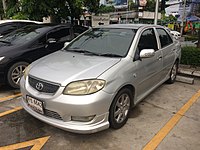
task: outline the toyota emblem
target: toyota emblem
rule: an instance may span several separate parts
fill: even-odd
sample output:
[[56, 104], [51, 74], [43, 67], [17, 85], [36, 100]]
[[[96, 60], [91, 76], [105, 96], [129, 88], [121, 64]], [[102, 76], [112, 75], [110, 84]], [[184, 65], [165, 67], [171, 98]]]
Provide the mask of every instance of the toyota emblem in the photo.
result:
[[36, 85], [36, 89], [40, 91], [43, 89], [43, 84], [40, 82], [39, 81]]

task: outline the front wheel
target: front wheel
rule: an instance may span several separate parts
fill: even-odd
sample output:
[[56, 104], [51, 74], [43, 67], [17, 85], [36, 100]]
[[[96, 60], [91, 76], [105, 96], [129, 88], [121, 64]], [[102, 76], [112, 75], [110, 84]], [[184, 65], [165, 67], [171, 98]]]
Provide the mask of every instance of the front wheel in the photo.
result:
[[170, 73], [170, 77], [167, 81], [167, 83], [171, 84], [175, 82], [178, 71], [178, 61], [176, 61], [173, 66]]
[[28, 65], [28, 63], [26, 62], [18, 62], [14, 64], [9, 68], [7, 75], [7, 80], [9, 85], [14, 88], [19, 88], [19, 84], [20, 80], [24, 73], [25, 69]]
[[109, 119], [110, 127], [116, 129], [120, 128], [126, 123], [128, 119], [128, 115], [130, 110], [131, 105], [132, 95], [130, 90], [126, 88], [125, 88], [118, 92], [118, 93], [115, 97], [111, 105], [109, 112]]

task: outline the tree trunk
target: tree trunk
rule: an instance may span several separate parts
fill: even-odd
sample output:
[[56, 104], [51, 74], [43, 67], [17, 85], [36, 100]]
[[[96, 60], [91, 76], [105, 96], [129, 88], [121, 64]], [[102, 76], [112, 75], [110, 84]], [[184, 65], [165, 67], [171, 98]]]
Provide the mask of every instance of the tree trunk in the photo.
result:
[[6, 13], [7, 5], [6, 4], [6, 0], [2, 0], [3, 7], [4, 13], [5, 15]]

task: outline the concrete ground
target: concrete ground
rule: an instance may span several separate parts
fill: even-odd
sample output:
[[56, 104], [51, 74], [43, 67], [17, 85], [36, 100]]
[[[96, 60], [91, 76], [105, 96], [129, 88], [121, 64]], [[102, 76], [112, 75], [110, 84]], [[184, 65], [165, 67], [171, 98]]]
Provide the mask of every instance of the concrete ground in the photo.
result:
[[[0, 87], [0, 150], [4, 148], [14, 149], [15, 148], [22, 148], [29, 149], [34, 146], [37, 149], [52, 150], [94, 150], [92, 149], [101, 150], [125, 150], [129, 149], [136, 150], [146, 149], [171, 150], [196, 150], [200, 149], [200, 112], [199, 114], [200, 106], [200, 79], [195, 78], [194, 84], [187, 84], [180, 82], [176, 82], [173, 84], [164, 84], [157, 89], [132, 110], [130, 114], [130, 117], [126, 125], [122, 128], [117, 130], [109, 129], [94, 134], [86, 135], [75, 134], [58, 129], [36, 119], [22, 109], [17, 110], [12, 112], [10, 111], [20, 107], [20, 97], [14, 99], [7, 97], [15, 94], [20, 91], [10, 89], [6, 87]], [[5, 100], [6, 96], [9, 100]]]

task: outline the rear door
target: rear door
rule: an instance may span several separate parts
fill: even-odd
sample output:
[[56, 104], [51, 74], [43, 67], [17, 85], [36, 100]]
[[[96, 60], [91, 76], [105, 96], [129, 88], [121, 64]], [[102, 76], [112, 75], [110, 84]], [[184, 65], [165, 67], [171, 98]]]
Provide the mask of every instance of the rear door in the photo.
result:
[[176, 50], [172, 39], [166, 31], [162, 28], [158, 28], [156, 29], [159, 37], [160, 43], [160, 49], [162, 50], [163, 54], [163, 68], [162, 73], [163, 78], [169, 73], [175, 61], [175, 50]]

